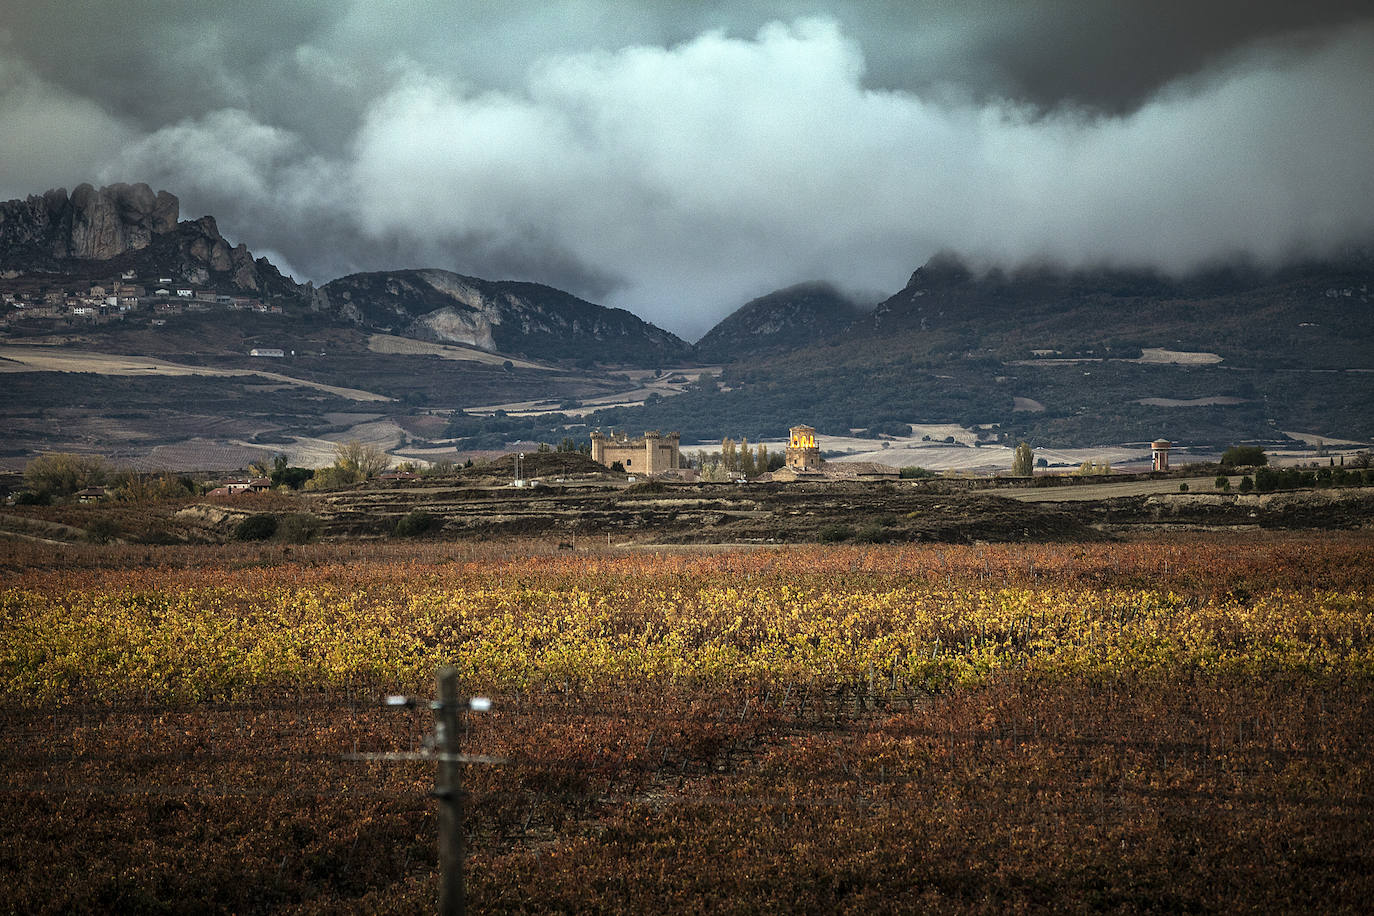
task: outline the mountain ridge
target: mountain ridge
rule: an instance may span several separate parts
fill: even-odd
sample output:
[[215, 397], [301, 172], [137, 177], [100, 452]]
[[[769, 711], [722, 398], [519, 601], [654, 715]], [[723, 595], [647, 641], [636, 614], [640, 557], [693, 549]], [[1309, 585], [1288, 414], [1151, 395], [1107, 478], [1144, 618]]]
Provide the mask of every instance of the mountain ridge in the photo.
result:
[[793, 349], [823, 343], [832, 335], [842, 333], [863, 314], [860, 306], [826, 282], [812, 281], [791, 286], [751, 300], [720, 321], [693, 346], [698, 358], [708, 362], [729, 361], [766, 352]]
[[286, 277], [265, 258], [255, 258], [244, 243], [233, 247], [222, 237], [213, 216], [180, 221], [178, 197], [141, 184], [80, 185], [69, 195], [64, 188], [0, 203], [0, 279], [38, 286], [61, 284], [63, 279], [93, 282], [129, 272], [144, 278], [163, 278], [223, 293], [250, 294], [284, 307], [328, 313], [359, 327], [545, 360], [649, 366], [669, 364], [691, 357], [691, 345], [625, 310], [603, 307], [548, 285], [516, 280], [485, 280], [435, 268], [354, 273], [331, 281], [318, 289]]
[[[177, 222], [174, 198], [136, 185], [38, 195], [0, 205], [0, 279], [9, 282], [20, 268], [34, 273], [15, 282], [62, 284], [60, 270], [91, 279], [151, 268], [193, 283], [235, 283], [236, 271], [254, 266], [259, 298], [284, 303], [286, 324], [253, 325], [204, 305], [195, 320], [205, 345], [139, 313], [120, 323], [128, 352], [205, 353], [230, 363], [258, 346], [313, 354], [291, 361], [292, 372], [334, 384], [354, 384], [353, 373], [368, 372], [378, 389], [411, 405], [456, 408], [505, 404], [528, 424], [488, 423], [492, 435], [557, 442], [598, 427], [680, 430], [685, 441], [784, 435], [788, 424], [806, 422], [827, 435], [897, 436], [915, 424], [957, 424], [992, 445], [1019, 438], [1060, 446], [1173, 439], [1218, 442], [1265, 439], [1286, 428], [1368, 440], [1374, 432], [1374, 311], [1369, 303], [1374, 261], [1363, 248], [1343, 257], [1270, 269], [1237, 263], [1178, 279], [1147, 270], [1073, 270], [1050, 266], [981, 270], [946, 252], [915, 269], [906, 285], [865, 313], [827, 284], [799, 284], [748, 301], [693, 346], [625, 311], [605, 308], [548, 285], [510, 280], [492, 281], [436, 269], [365, 272], [333, 280], [318, 289], [284, 278], [270, 263], [224, 241], [212, 217]], [[369, 329], [532, 358], [563, 367], [557, 379], [526, 377], [518, 367], [455, 368], [375, 353], [345, 339]], [[723, 364], [721, 376], [652, 392], [611, 367], [677, 368]], [[107, 332], [73, 314], [43, 330], [56, 342]], [[25, 320], [16, 305], [4, 315]]]
[[628, 365], [656, 366], [676, 362], [690, 355], [691, 345], [627, 311], [600, 306], [553, 287], [524, 281], [490, 281], [435, 268], [350, 274], [321, 286], [321, 294], [333, 309], [356, 323], [424, 340], [460, 344], [537, 359], [610, 362]]

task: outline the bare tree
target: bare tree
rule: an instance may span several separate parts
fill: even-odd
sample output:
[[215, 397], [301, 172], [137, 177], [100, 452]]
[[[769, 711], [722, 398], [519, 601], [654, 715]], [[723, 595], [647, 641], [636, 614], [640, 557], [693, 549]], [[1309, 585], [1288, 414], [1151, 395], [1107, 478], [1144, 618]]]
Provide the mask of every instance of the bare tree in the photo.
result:
[[390, 464], [390, 457], [377, 446], [357, 440], [352, 440], [335, 446], [335, 466], [347, 475], [351, 475], [355, 481], [361, 481], [375, 476], [385, 470]]

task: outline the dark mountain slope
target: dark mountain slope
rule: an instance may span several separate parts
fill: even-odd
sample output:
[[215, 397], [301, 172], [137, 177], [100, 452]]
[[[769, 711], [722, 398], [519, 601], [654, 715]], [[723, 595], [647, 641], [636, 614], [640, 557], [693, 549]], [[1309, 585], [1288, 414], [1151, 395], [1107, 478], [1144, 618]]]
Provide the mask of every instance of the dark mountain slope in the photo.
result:
[[823, 344], [844, 332], [861, 314], [859, 307], [828, 284], [807, 282], [750, 301], [718, 324], [694, 346], [698, 360], [705, 362], [732, 362], [738, 359], [756, 358], [765, 353], [785, 351]]
[[867, 321], [854, 326], [854, 337], [881, 340], [896, 348], [923, 349], [922, 334], [941, 333], [948, 337], [951, 356], [961, 347], [1007, 360], [1026, 359], [1035, 351], [1052, 350], [1065, 357], [1137, 355], [1145, 347], [1217, 352], [1227, 362], [1270, 368], [1374, 368], [1374, 324], [1370, 323], [1369, 288], [1374, 282], [1374, 259], [1360, 252], [1341, 260], [1273, 270], [1238, 267], [1214, 270], [1178, 280], [1147, 272], [1031, 270], [976, 276], [956, 260], [944, 255], [916, 271], [904, 289], [880, 304]]
[[790, 423], [809, 422], [825, 435], [892, 433], [908, 423], [951, 423], [983, 428], [987, 441], [1031, 440], [1036, 446], [1074, 446], [1146, 441], [1162, 435], [1177, 441], [1225, 445], [1244, 440], [1274, 440], [1288, 429], [1359, 440], [1374, 436], [1374, 261], [1359, 252], [1341, 260], [1268, 271], [1239, 267], [1179, 280], [1140, 272], [1043, 270], [977, 275], [955, 259], [940, 257], [916, 271], [907, 287], [820, 344], [737, 359], [714, 386], [638, 410], [620, 409], [589, 418], [591, 425], [678, 429], [708, 437], [779, 435]]

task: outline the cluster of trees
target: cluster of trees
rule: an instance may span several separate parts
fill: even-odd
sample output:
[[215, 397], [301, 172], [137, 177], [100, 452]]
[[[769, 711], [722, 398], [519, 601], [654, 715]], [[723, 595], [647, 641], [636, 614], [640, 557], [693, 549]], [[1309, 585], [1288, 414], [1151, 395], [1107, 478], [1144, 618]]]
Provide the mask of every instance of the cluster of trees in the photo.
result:
[[1258, 467], [1267, 465], [1268, 459], [1262, 447], [1255, 445], [1237, 445], [1228, 448], [1224, 451], [1219, 463], [1224, 467]]
[[88, 488], [97, 487], [105, 489], [112, 498], [125, 501], [146, 501], [199, 495], [203, 488], [188, 476], [165, 473], [144, 473], [128, 469], [113, 469], [102, 457], [67, 453], [50, 453], [31, 460], [23, 471], [27, 490], [20, 497], [21, 502], [43, 504], [71, 497]]
[[1102, 476], [1111, 474], [1111, 468], [1110, 463], [1105, 461], [1099, 462], [1090, 459], [1082, 462], [1078, 468], [1071, 473], [1076, 476]]
[[250, 464], [250, 471], [260, 477], [267, 477], [274, 487], [284, 487], [294, 490], [298, 490], [305, 486], [315, 475], [314, 469], [295, 466], [290, 466], [286, 455], [278, 454], [270, 465], [261, 461]]
[[[1312, 469], [1304, 469], [1293, 467], [1278, 469], [1265, 466], [1257, 468], [1253, 477], [1254, 489], [1259, 492], [1270, 492], [1275, 490], [1317, 487], [1321, 488], [1337, 486], [1374, 486], [1374, 469], [1364, 468], [1327, 467]], [[1245, 479], [1242, 479], [1241, 490], [1245, 489]]]
[[[559, 413], [530, 417], [511, 417], [499, 410], [491, 417], [474, 416], [457, 409], [451, 416], [444, 433], [445, 438], [463, 438], [470, 449], [502, 449], [508, 442], [522, 440], [554, 442], [564, 439], [589, 439], [591, 428], [584, 421]], [[616, 425], [608, 423], [597, 423], [605, 426]]]
[[29, 462], [24, 471], [25, 483], [31, 494], [44, 500], [69, 496], [89, 487], [104, 486], [111, 475], [111, 470], [104, 460], [98, 457], [64, 453], [53, 453], [38, 457]]
[[782, 454], [770, 454], [764, 444], [760, 443], [752, 448], [746, 436], [738, 443], [728, 437], [722, 440], [721, 450], [713, 452], [698, 451], [686, 461], [689, 467], [697, 468], [704, 480], [723, 480], [734, 474], [750, 477], [781, 468], [786, 460]]
[[306, 486], [313, 490], [346, 486], [361, 482], [378, 475], [390, 466], [390, 458], [381, 448], [355, 439], [335, 445], [335, 462], [330, 466], [316, 470]]
[[[589, 439], [577, 440], [571, 437], [563, 437], [555, 450], [560, 453], [573, 453], [587, 456], [591, 456], [591, 444]], [[541, 443], [541, 451], [545, 446]]]
[[[100, 487], [114, 500], [138, 502], [201, 496], [210, 485], [187, 476], [167, 472], [147, 473], [125, 468], [114, 468], [102, 457], [67, 453], [50, 453], [31, 460], [23, 471], [27, 491], [20, 496], [23, 502], [44, 504], [71, 497], [88, 488]], [[257, 476], [269, 478], [274, 486], [300, 490], [316, 475], [313, 469], [290, 466], [285, 455], [278, 455], [272, 463], [254, 462], [248, 469]]]

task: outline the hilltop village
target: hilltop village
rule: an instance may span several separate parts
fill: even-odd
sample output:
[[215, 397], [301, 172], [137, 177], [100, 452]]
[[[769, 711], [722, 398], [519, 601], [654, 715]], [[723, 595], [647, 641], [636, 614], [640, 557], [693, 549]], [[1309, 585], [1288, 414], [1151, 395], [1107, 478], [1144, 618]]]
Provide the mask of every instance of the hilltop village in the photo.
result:
[[[266, 304], [261, 298], [220, 291], [205, 285], [175, 282], [171, 277], [140, 278], [135, 271], [128, 270], [106, 280], [95, 282], [67, 282], [0, 293], [0, 301], [5, 307], [0, 313], [0, 324], [15, 325], [39, 320], [68, 322], [69, 326], [110, 323], [136, 317], [150, 318], [153, 327], [164, 325], [166, 316], [209, 311], [217, 309], [282, 315], [282, 306]], [[18, 271], [7, 271], [3, 279], [17, 279]]]

